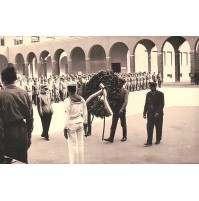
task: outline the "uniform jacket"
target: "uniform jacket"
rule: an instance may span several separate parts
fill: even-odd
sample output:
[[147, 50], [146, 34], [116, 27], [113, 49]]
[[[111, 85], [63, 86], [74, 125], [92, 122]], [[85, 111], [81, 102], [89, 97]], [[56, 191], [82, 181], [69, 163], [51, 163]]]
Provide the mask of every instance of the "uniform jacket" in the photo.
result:
[[81, 96], [77, 96], [81, 98], [77, 101], [72, 100], [71, 97], [69, 97], [64, 100], [65, 112], [66, 116], [65, 117], [65, 127], [66, 129], [70, 128], [71, 123], [72, 124], [81, 123], [87, 124], [87, 106], [85, 101]]
[[157, 90], [153, 93], [151, 91], [147, 93], [146, 98], [144, 109], [144, 110], [143, 114], [146, 115], [147, 113], [147, 118], [153, 118], [156, 113], [160, 114], [159, 115], [159, 116], [163, 115], [164, 101], [164, 94], [161, 92]]
[[30, 135], [33, 129], [33, 114], [32, 103], [26, 91], [15, 86], [14, 84], [9, 84], [11, 85], [7, 85], [4, 89], [0, 91], [0, 122], [1, 120], [0, 129], [0, 136], [3, 135], [4, 125], [10, 125], [20, 120], [25, 120], [26, 123], [28, 128], [29, 135]]
[[39, 94], [38, 98], [38, 102], [37, 107], [39, 115], [42, 116], [44, 114], [53, 114], [53, 109], [52, 107], [50, 98], [48, 94]]

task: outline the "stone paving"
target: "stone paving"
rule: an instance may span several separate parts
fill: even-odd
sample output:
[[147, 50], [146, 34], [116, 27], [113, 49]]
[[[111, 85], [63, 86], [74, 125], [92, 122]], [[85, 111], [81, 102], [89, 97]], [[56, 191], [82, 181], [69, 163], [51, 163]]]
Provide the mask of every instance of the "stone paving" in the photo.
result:
[[[85, 152], [85, 163], [88, 164], [188, 164], [192, 164], [199, 163], [199, 137], [198, 133], [199, 129], [198, 119], [199, 109], [199, 87], [185, 84], [184, 86], [172, 87], [166, 85], [159, 89], [165, 93], [165, 102], [163, 130], [163, 139], [161, 144], [148, 147], [143, 147], [146, 140], [146, 120], [142, 118], [142, 113], [147, 91], [140, 91], [130, 93], [127, 111], [128, 141], [124, 142], [121, 142], [122, 132], [119, 121], [118, 124], [114, 143], [111, 144], [102, 140], [103, 121], [101, 119], [95, 118], [93, 124], [93, 131], [91, 136], [84, 138]], [[68, 153], [68, 148], [67, 141], [63, 135], [63, 103], [57, 103], [52, 105], [55, 111], [50, 128], [50, 141], [46, 141], [40, 137], [41, 131], [41, 124], [35, 107], [34, 106], [35, 126], [32, 139], [32, 145], [29, 151], [29, 164], [69, 164]], [[111, 117], [106, 119], [105, 137], [108, 137], [111, 123]]]

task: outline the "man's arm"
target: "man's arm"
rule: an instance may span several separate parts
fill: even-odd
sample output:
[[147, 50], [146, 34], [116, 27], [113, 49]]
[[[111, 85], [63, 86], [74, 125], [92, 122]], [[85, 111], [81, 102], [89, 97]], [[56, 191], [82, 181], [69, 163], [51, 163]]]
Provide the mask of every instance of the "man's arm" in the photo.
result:
[[126, 91], [125, 92], [124, 102], [121, 109], [120, 108], [120, 113], [122, 113], [125, 109], [128, 103], [128, 97], [129, 93], [126, 89], [122, 89]]
[[3, 122], [1, 118], [0, 119], [0, 164], [5, 163], [4, 148], [3, 143], [4, 135]]
[[147, 93], [145, 101], [144, 109], [143, 114], [143, 118], [146, 118], [146, 115], [148, 107], [148, 102], [147, 101], [148, 97], [148, 93]]
[[159, 95], [159, 100], [160, 98], [159, 102], [159, 106], [155, 115], [156, 117], [160, 116], [158, 115], [161, 114], [163, 110], [164, 106], [164, 94], [161, 92]]
[[27, 93], [28, 107], [28, 114], [26, 119], [26, 123], [28, 128], [28, 148], [29, 148], [31, 144], [31, 140], [33, 128], [33, 121], [34, 121], [33, 117], [33, 113], [32, 102], [29, 97]]

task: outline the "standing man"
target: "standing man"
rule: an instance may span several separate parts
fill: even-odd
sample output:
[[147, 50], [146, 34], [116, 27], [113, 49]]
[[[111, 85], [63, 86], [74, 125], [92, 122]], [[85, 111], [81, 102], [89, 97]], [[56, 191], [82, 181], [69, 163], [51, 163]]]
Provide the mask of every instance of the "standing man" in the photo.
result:
[[[68, 146], [70, 163], [73, 164], [83, 164], [84, 162], [84, 141], [83, 143], [84, 128], [87, 127], [87, 106], [85, 100], [81, 96], [77, 94], [76, 89], [76, 84], [70, 84], [72, 85], [68, 85], [68, 91], [69, 97], [64, 100], [65, 114], [66, 114], [64, 132], [65, 136], [68, 140]], [[67, 137], [66, 135], [67, 132]]]
[[39, 95], [38, 94], [38, 98], [37, 103], [38, 101], [37, 107], [39, 115], [40, 116], [42, 125], [43, 131], [41, 135], [42, 138], [43, 136], [45, 140], [49, 141], [49, 129], [53, 113], [53, 109], [51, 103], [50, 97], [47, 93], [48, 89], [48, 86], [46, 85], [42, 85], [41, 87], [41, 91]]
[[33, 100], [34, 104], [37, 105], [37, 98], [40, 92], [40, 84], [38, 80], [37, 79], [36, 77], [34, 80], [34, 84], [32, 86]]
[[157, 75], [158, 87], [161, 88], [162, 78], [160, 71]]
[[25, 90], [21, 89], [14, 84], [17, 79], [17, 75], [16, 70], [12, 64], [8, 64], [8, 65], [1, 73], [2, 81], [5, 87], [4, 89], [0, 91], [0, 147], [3, 147], [4, 154], [9, 157], [15, 159], [24, 163], [28, 163], [28, 149], [31, 144], [31, 135], [33, 128], [33, 115], [32, 102], [28, 94]]
[[149, 86], [151, 91], [147, 93], [146, 98], [143, 115], [143, 118], [146, 119], [146, 114], [147, 116], [147, 137], [148, 135], [147, 142], [143, 145], [147, 146], [151, 146], [152, 145], [153, 133], [154, 125], [156, 128], [156, 140], [155, 144], [159, 144], [162, 138], [162, 132], [163, 118], [164, 98], [164, 94], [156, 89], [157, 85], [157, 83], [153, 82], [149, 82]]
[[157, 77], [155, 73], [155, 71], [152, 76], [152, 82], [155, 82], [156, 84], [157, 78]]
[[108, 141], [111, 143], [113, 143], [116, 129], [119, 118], [120, 120], [123, 131], [123, 138], [121, 140], [122, 142], [127, 140], [127, 133], [126, 116], [126, 107], [128, 103], [128, 94], [129, 94], [128, 90], [123, 87], [125, 80], [121, 78], [119, 78], [118, 82], [118, 86], [120, 89], [120, 94], [121, 98], [117, 105], [113, 108], [112, 109], [113, 113], [112, 122], [110, 133], [110, 137], [106, 139], [103, 140]]

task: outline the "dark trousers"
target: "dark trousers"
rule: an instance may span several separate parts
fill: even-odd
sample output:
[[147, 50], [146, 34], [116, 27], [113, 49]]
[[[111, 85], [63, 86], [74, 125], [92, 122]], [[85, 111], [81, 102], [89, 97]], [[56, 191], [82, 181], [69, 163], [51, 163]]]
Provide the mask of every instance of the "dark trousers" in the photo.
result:
[[117, 127], [118, 120], [120, 119], [120, 121], [123, 131], [123, 137], [127, 137], [127, 132], [126, 117], [126, 111], [125, 111], [120, 115], [119, 116], [119, 112], [115, 112], [113, 113], [112, 122], [110, 134], [110, 141], [114, 141], [115, 132]]
[[52, 114], [43, 114], [43, 116], [40, 116], [42, 124], [43, 131], [42, 134], [43, 137], [49, 138], [49, 132], [48, 134], [49, 130], [49, 129], [52, 117]]
[[26, 123], [22, 122], [20, 122], [15, 124], [15, 123], [8, 125], [4, 127], [4, 152], [6, 156], [11, 158], [15, 159], [24, 163], [28, 163], [28, 158], [27, 154], [28, 148], [28, 131]]
[[156, 140], [159, 140], [159, 142], [162, 138], [162, 130], [163, 120], [163, 116], [160, 116], [156, 118], [155, 117], [151, 118], [148, 118], [147, 121], [147, 137], [148, 135], [147, 141], [148, 143], [152, 143], [153, 137], [153, 130], [155, 125], [156, 131]]
[[161, 88], [161, 81], [158, 80], [158, 87]]
[[33, 97], [33, 101], [36, 106], [37, 104], [38, 94], [35, 94], [34, 92]]
[[91, 117], [91, 113], [89, 111], [88, 114], [88, 125], [87, 123], [88, 127], [87, 133], [90, 134], [92, 133], [92, 124], [91, 119], [92, 121]]

